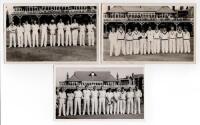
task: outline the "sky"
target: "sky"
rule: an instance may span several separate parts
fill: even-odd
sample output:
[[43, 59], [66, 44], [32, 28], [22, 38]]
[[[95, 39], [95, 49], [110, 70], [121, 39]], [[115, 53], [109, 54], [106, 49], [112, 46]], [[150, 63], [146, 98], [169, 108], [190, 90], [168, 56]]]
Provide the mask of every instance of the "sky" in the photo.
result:
[[61, 81], [65, 81], [67, 73], [68, 72], [70, 78], [72, 76], [75, 71], [110, 71], [113, 76], [116, 77], [117, 72], [119, 76], [119, 78], [122, 78], [128, 75], [131, 75], [132, 73], [137, 74], [144, 74], [144, 68], [142, 67], [136, 67], [130, 68], [124, 67], [126, 68], [122, 67], [124, 68], [96, 68], [98, 67], [92, 68], [71, 68], [61, 67], [57, 67], [56, 70], [56, 84], [58, 84], [60, 80]]

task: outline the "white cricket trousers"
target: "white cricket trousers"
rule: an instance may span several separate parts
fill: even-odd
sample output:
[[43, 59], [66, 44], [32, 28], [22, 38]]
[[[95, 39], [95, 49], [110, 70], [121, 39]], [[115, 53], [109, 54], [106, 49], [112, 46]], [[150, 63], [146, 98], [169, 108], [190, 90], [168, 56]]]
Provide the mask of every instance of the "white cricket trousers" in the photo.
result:
[[176, 51], [176, 42], [175, 38], [170, 38], [169, 41], [169, 53], [175, 53]]
[[77, 46], [78, 34], [78, 30], [72, 30], [72, 38], [73, 46]]
[[44, 47], [42, 46], [46, 47], [47, 45], [47, 32], [45, 31], [41, 33], [41, 47]]
[[126, 45], [125, 40], [118, 40], [118, 50], [117, 55], [121, 55], [120, 54], [122, 50], [122, 54], [125, 55], [126, 55]]
[[126, 43], [126, 51], [127, 55], [132, 55], [133, 44], [133, 40], [127, 40]]
[[97, 116], [98, 112], [98, 98], [92, 98], [91, 101], [92, 106], [92, 110], [91, 114], [94, 115], [94, 111]]
[[139, 48], [140, 50], [139, 44], [139, 40], [133, 40], [133, 54], [139, 54]]
[[68, 46], [68, 45], [71, 46], [72, 44], [71, 38], [72, 36], [71, 31], [66, 31], [65, 34], [65, 45]]
[[177, 38], [177, 53], [183, 53], [183, 38]]
[[94, 35], [94, 31], [89, 31], [88, 34], [88, 42], [89, 46], [94, 46], [94, 42], [95, 40]]
[[134, 110], [134, 114], [136, 114], [138, 112], [139, 115], [141, 113], [140, 102], [140, 98], [135, 98], [134, 101], [134, 108], [135, 106]]
[[18, 47], [23, 47], [23, 33], [20, 33], [18, 34], [17, 35]]
[[64, 45], [64, 31], [61, 29], [59, 29], [57, 33], [57, 38], [58, 42], [57, 40], [57, 45], [60, 46], [60, 43], [63, 47]]
[[147, 40], [145, 39], [140, 39], [140, 45], [139, 43], [140, 47], [140, 53], [141, 55], [146, 54], [146, 48]]
[[68, 100], [67, 103], [67, 110], [66, 115], [69, 115], [70, 112], [70, 115], [73, 115], [73, 100]]
[[113, 110], [113, 105], [111, 104], [107, 104], [107, 114], [112, 114]]
[[113, 39], [111, 39], [110, 42], [110, 56], [112, 56], [114, 51], [114, 55], [116, 56], [117, 56], [117, 48], [118, 50], [117, 45], [117, 41]]
[[81, 98], [75, 98], [74, 101], [74, 106], [75, 104], [74, 109], [74, 115], [78, 114], [77, 113], [77, 109], [78, 107], [78, 112], [80, 116], [81, 114]]
[[119, 114], [120, 108], [120, 101], [118, 99], [118, 101], [114, 103], [114, 114]]
[[26, 48], [27, 46], [27, 41], [29, 45], [30, 48], [31, 46], [31, 36], [30, 32], [24, 32], [24, 43]]
[[127, 101], [127, 114], [131, 113], [132, 115], [133, 113], [133, 109], [134, 107], [133, 102], [133, 98], [128, 98]]
[[102, 106], [103, 108], [102, 109], [103, 109], [103, 113], [105, 116], [105, 98], [99, 98], [99, 113], [100, 115], [102, 111], [101, 109]]
[[152, 54], [156, 54], [156, 43], [154, 39], [151, 41], [151, 50]]
[[80, 46], [85, 46], [85, 31], [81, 31], [79, 34], [79, 38]]
[[61, 116], [61, 111], [63, 111], [63, 115], [65, 116], [65, 100], [63, 99], [59, 99], [59, 116]]
[[34, 31], [32, 33], [32, 42], [34, 48], [36, 43], [37, 48], [39, 46], [38, 43], [38, 32]]
[[155, 48], [155, 53], [158, 53], [156, 54], [160, 53], [161, 40], [158, 38], [154, 38]]
[[56, 42], [56, 35], [54, 34], [50, 34], [50, 46], [55, 46]]
[[87, 114], [90, 115], [90, 99], [88, 98], [89, 99], [84, 99], [83, 113], [83, 115], [85, 115], [86, 109], [87, 107]]
[[125, 114], [126, 108], [126, 101], [124, 100], [120, 100], [120, 112], [121, 114]]
[[147, 47], [147, 54], [150, 54], [151, 52], [151, 44], [152, 40], [147, 40], [147, 45], [146, 43]]
[[184, 52], [186, 53], [190, 53], [191, 49], [190, 48], [190, 40], [188, 39], [186, 39], [183, 41], [184, 45]]
[[9, 47], [12, 47], [12, 41], [14, 45], [15, 48], [16, 46], [16, 34], [14, 33], [10, 33], [10, 37], [9, 35], [10, 39], [10, 42]]
[[170, 41], [163, 39], [162, 42], [162, 53], [168, 53], [168, 42]]

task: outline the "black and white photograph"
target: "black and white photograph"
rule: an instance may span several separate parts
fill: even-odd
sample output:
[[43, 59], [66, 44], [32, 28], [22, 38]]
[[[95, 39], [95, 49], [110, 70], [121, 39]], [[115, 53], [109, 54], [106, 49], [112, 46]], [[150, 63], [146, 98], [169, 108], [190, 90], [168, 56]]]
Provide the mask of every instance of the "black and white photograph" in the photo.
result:
[[169, 63], [167, 62], [176, 63], [195, 63], [195, 4], [142, 4], [138, 5], [132, 4], [102, 4], [102, 34], [102, 58], [103, 62], [124, 62], [128, 63], [132, 62], [147, 63]]
[[78, 62], [96, 62], [98, 57], [97, 53], [98, 43], [98, 4], [63, 4], [4, 4], [4, 27], [5, 41], [6, 61], [9, 62], [71, 62], [69, 63]]
[[54, 111], [55, 119], [144, 119], [144, 67], [93, 67], [95, 68], [89, 67], [70, 67], [54, 66], [54, 79], [55, 83], [54, 88], [55, 95], [54, 100]]

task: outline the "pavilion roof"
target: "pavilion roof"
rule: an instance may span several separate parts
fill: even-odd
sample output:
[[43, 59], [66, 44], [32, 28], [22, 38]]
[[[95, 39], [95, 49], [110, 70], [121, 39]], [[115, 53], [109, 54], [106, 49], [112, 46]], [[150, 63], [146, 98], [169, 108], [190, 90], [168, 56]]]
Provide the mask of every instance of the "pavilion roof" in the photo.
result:
[[135, 7], [131, 6], [116, 6], [112, 7], [109, 11], [108, 9], [108, 12], [150, 12], [165, 13], [176, 13], [171, 9], [169, 8], [171, 7], [165, 6], [133, 6]]
[[111, 74], [109, 71], [77, 71], [67, 80], [70, 81], [116, 81], [116, 80]]

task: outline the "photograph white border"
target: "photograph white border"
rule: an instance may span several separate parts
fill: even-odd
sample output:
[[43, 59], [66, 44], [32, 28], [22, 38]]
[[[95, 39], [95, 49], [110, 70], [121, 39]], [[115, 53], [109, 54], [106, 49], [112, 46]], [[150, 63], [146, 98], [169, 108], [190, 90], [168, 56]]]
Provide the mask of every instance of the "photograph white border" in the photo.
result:
[[[100, 22], [101, 4], [99, 3], [74, 3], [66, 2], [64, 3], [4, 3], [3, 6], [3, 45], [4, 59], [4, 63], [7, 64], [19, 64], [23, 63], [30, 64], [88, 64], [86, 65], [93, 64], [99, 64], [100, 62], [100, 29], [101, 29]], [[6, 54], [6, 35], [6, 5], [10, 5], [9, 4], [16, 6], [53, 6], [51, 5], [58, 6], [64, 6], [62, 5], [71, 6], [95, 6], [97, 7], [96, 14], [96, 37], [96, 60], [94, 61], [7, 61]]]
[[101, 57], [100, 56], [101, 64], [126, 64], [124, 65], [133, 64], [196, 64], [196, 39], [197, 35], [196, 24], [197, 17], [196, 16], [196, 10], [197, 4], [195, 3], [187, 3], [188, 6], [193, 6], [194, 8], [194, 23], [193, 27], [194, 37], [193, 51], [194, 49], [193, 56], [193, 61], [104, 61], [104, 36], [103, 38], [104, 30], [104, 13], [102, 11], [104, 5], [109, 5], [132, 6], [158, 6], [175, 5], [173, 6], [180, 5], [178, 6], [187, 4], [185, 3], [147, 3], [143, 2], [145, 3], [102, 3], [101, 8], [101, 39], [100, 37], [101, 45], [101, 49], [100, 53]]
[[121, 119], [56, 119], [56, 94], [55, 90], [56, 86], [56, 68], [69, 68], [73, 69], [72, 68], [76, 69], [77, 68], [82, 69], [89, 68], [93, 69], [91, 68], [103, 68], [101, 69], [106, 68], [104, 69], [109, 68], [107, 69], [114, 68], [120, 68], [118, 69], [125, 68], [143, 68], [144, 82], [144, 118], [142, 119], [122, 119], [128, 121], [133, 121], [137, 120], [135, 121], [145, 122], [145, 117], [147, 113], [145, 113], [146, 111], [146, 106], [147, 100], [146, 102], [147, 98], [146, 91], [147, 87], [146, 89], [145, 73], [145, 66], [143, 65], [139, 65], [129, 66], [125, 65], [121, 66], [117, 65], [89, 65], [91, 66], [87, 65], [77, 65], [72, 67], [72, 66], [61, 64], [55, 64], [53, 67], [53, 119], [54, 121], [58, 121], [77, 120], [81, 121], [84, 120], [92, 120], [94, 121], [99, 120], [97, 121], [102, 120], [106, 120], [110, 121], [117, 120], [123, 120]]

